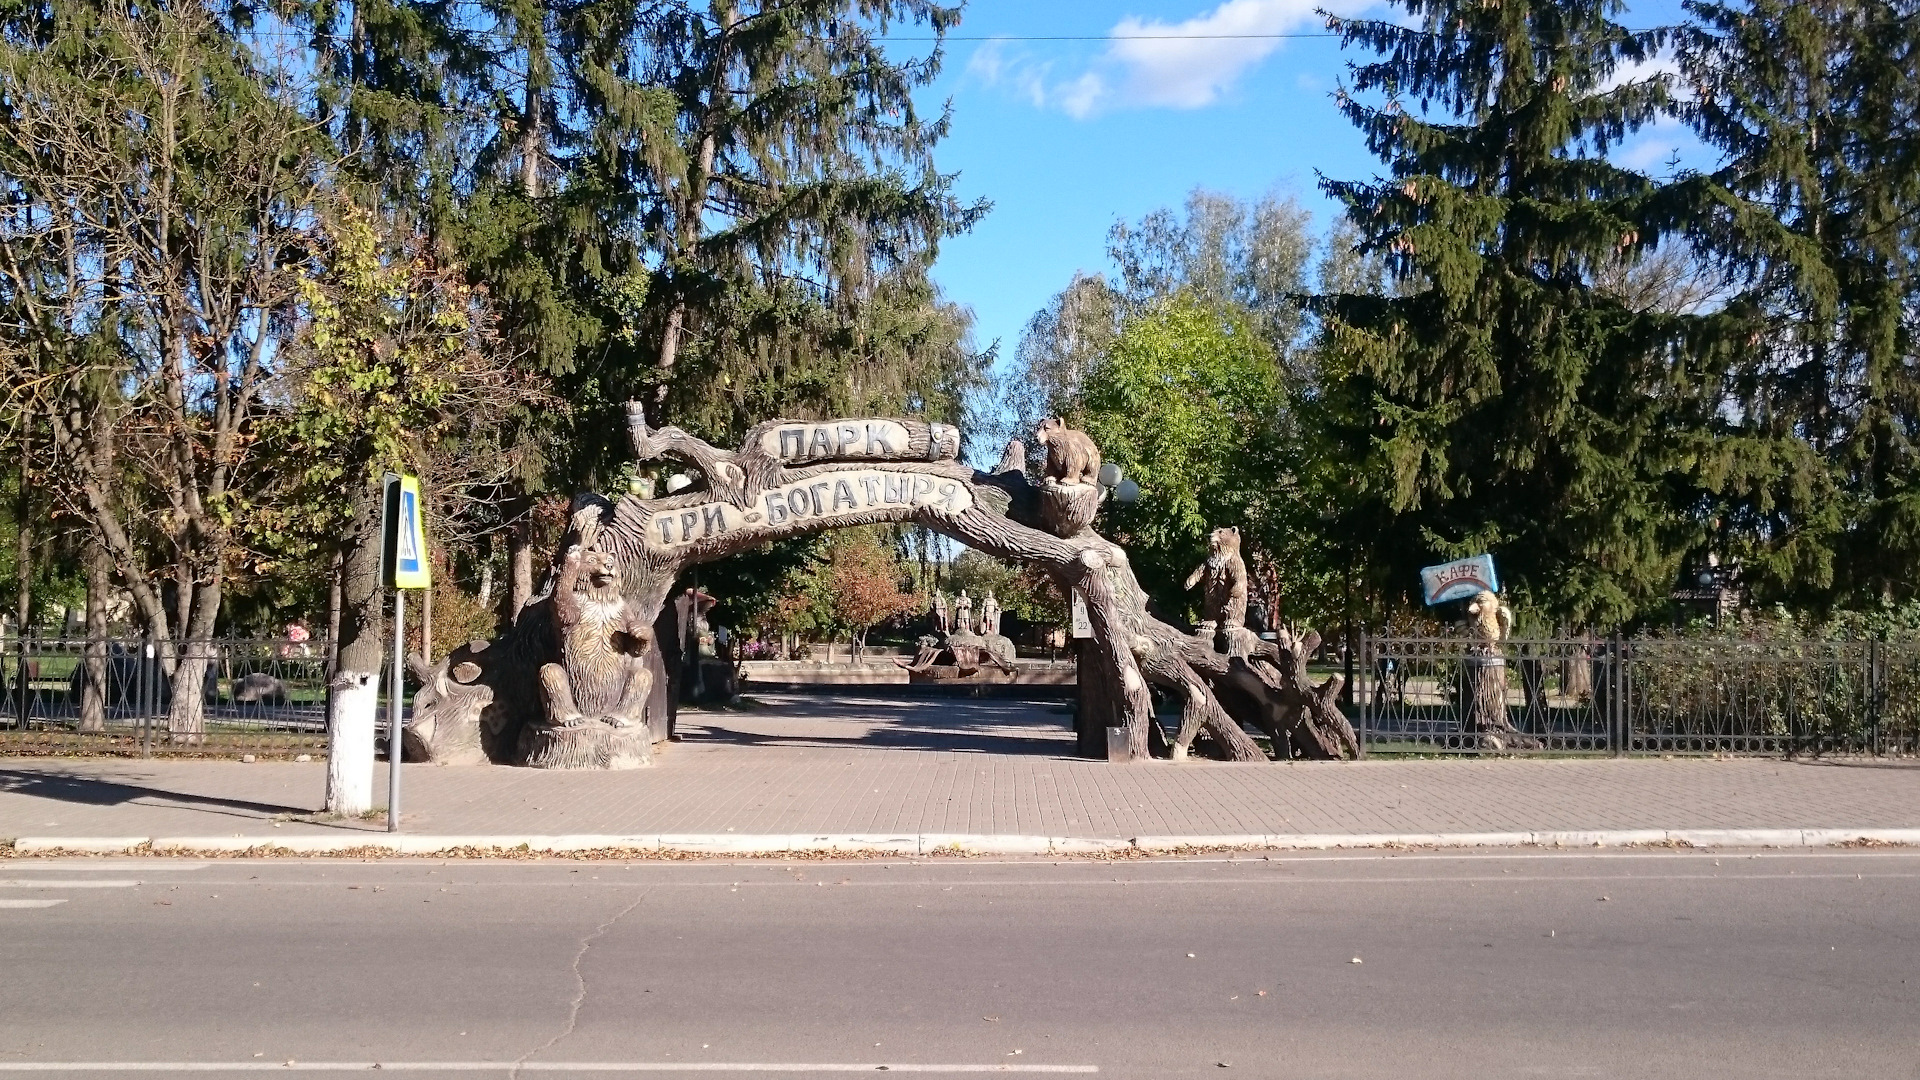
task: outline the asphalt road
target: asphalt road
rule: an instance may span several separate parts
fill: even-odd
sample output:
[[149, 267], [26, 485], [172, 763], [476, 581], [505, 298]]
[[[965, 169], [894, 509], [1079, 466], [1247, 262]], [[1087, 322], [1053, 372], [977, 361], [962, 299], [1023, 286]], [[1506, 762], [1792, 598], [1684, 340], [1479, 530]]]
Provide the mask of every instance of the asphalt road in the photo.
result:
[[852, 1075], [859, 1071], [1089, 1073], [1110, 1077], [1920, 1077], [1920, 852], [1857, 851], [1815, 854], [1679, 853], [1315, 856], [1225, 861], [666, 864], [0, 860], [0, 1076], [160, 1075], [215, 1067], [299, 1075], [332, 1068], [426, 1076], [574, 1075]]

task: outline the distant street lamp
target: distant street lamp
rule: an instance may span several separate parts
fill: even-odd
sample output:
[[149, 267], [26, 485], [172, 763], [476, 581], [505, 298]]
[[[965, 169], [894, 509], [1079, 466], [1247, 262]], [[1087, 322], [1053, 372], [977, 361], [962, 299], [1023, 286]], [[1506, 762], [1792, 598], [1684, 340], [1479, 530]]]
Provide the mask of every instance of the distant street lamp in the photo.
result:
[[1104, 494], [1111, 494], [1119, 503], [1130, 504], [1138, 499], [1140, 492], [1138, 484], [1129, 479], [1125, 479], [1123, 468], [1116, 463], [1108, 462], [1102, 465], [1097, 475], [1097, 480]]

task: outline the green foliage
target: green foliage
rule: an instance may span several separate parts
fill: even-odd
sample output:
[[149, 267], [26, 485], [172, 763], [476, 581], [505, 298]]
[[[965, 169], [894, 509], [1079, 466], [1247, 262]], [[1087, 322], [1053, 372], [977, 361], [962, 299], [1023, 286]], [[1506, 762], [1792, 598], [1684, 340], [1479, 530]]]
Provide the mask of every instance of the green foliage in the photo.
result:
[[826, 534], [811, 534], [779, 540], [694, 569], [684, 584], [699, 587], [717, 599], [709, 620], [714, 626], [806, 632], [825, 625], [824, 616], [819, 619], [789, 611], [796, 619], [793, 625], [784, 624], [780, 604], [785, 596], [809, 590], [814, 568], [825, 558]]
[[258, 428], [270, 415], [297, 297], [293, 288], [314, 194], [328, 175], [324, 141], [298, 111], [298, 73], [255, 54], [226, 33], [219, 15], [198, 2], [135, 10], [121, 3], [0, 7], [0, 170], [10, 191], [0, 270], [6, 332], [0, 335], [12, 445], [54, 514], [83, 521], [111, 558], [147, 629], [164, 640], [213, 633], [228, 582], [245, 571], [239, 531], [256, 493]]
[[845, 633], [850, 639], [862, 643], [869, 628], [924, 606], [922, 600], [907, 586], [912, 575], [900, 557], [889, 530], [879, 525], [837, 531], [820, 537], [785, 574], [779, 590], [753, 622], [776, 632], [798, 634], [804, 638]]
[[1050, 578], [1023, 565], [1014, 565], [977, 551], [967, 550], [959, 554], [948, 569], [940, 588], [951, 595], [966, 590], [976, 601], [976, 613], [980, 598], [991, 591], [1004, 614], [1044, 627], [1063, 626], [1069, 617], [1066, 600]]
[[1382, 258], [1394, 285], [1393, 295], [1339, 294], [1320, 300], [1328, 350], [1326, 424], [1356, 485], [1344, 525], [1372, 533], [1374, 569], [1396, 588], [1410, 588], [1421, 561], [1491, 549], [1508, 578], [1557, 618], [1611, 625], [1664, 602], [1686, 553], [1704, 541], [1707, 523], [1696, 511], [1704, 487], [1725, 482], [1717, 394], [1731, 352], [1753, 329], [1737, 308], [1702, 316], [1633, 309], [1592, 284], [1597, 273], [1671, 242], [1660, 218], [1676, 195], [1600, 156], [1668, 105], [1667, 77], [1615, 78], [1654, 55], [1662, 35], [1624, 30], [1611, 0], [1520, 0], [1495, 6], [1452, 0], [1400, 0], [1410, 23], [1334, 19], [1345, 41], [1374, 49], [1378, 58], [1355, 64], [1339, 105], [1386, 163], [1387, 174], [1366, 182], [1323, 181], [1323, 188], [1346, 206], [1362, 254]]
[[1920, 596], [1920, 375], [1915, 372], [1920, 335], [1920, 100], [1920, 20], [1912, 4], [1881, 0], [1757, 1], [1738, 4], [1698, 2], [1687, 5], [1697, 22], [1681, 37], [1680, 66], [1695, 92], [1679, 111], [1701, 137], [1725, 156], [1721, 167], [1692, 181], [1699, 191], [1685, 224], [1765, 320], [1763, 342], [1740, 358], [1722, 411], [1742, 448], [1780, 446], [1773, 454], [1744, 453], [1714, 510], [1722, 549], [1745, 554], [1747, 575], [1764, 594], [1804, 607], [1856, 606], [1867, 609]]
[[1084, 424], [1107, 460], [1119, 464], [1142, 488], [1139, 500], [1130, 506], [1111, 503], [1105, 513], [1109, 529], [1127, 545], [1136, 573], [1163, 611], [1187, 611], [1198, 601], [1181, 588], [1187, 573], [1207, 555], [1207, 536], [1214, 526], [1239, 525], [1248, 548], [1277, 553], [1292, 546], [1300, 497], [1294, 481], [1286, 396], [1272, 347], [1240, 312], [1212, 307], [1187, 294], [1179, 294], [1128, 320], [1110, 348], [1088, 374], [1083, 400]]
[[348, 468], [410, 471], [421, 434], [441, 423], [462, 362], [485, 343], [478, 341], [470, 290], [465, 284], [424, 276], [419, 255], [384, 261], [369, 214], [346, 206], [330, 229], [324, 270], [301, 281], [301, 293], [309, 318], [303, 345], [308, 350], [293, 427], [302, 450], [308, 455], [306, 478], [318, 489], [351, 487], [341, 482]]
[[[468, 283], [459, 268], [436, 261], [417, 237], [391, 238], [372, 214], [350, 204], [333, 208], [322, 228], [319, 262], [298, 284], [306, 318], [291, 349], [290, 413], [271, 437], [282, 486], [254, 518], [263, 545], [289, 558], [329, 549], [329, 541], [339, 540], [380, 473], [391, 471], [421, 475], [427, 496], [443, 509], [473, 483], [495, 482], [511, 470], [511, 456], [501, 434], [517, 409], [548, 404], [538, 384], [511, 372], [510, 360], [497, 346], [486, 296]], [[454, 515], [431, 514], [428, 521], [445, 530]]]
[[1179, 211], [1163, 207], [1134, 222], [1117, 221], [1109, 231], [1107, 255], [1114, 268], [1112, 279], [1081, 273], [1026, 324], [1013, 365], [996, 387], [1001, 418], [994, 434], [996, 451], [1010, 436], [1029, 441], [1036, 424], [1052, 415], [1079, 422], [1088, 376], [1129, 317], [1140, 315], [1179, 292], [1216, 310], [1232, 311], [1270, 346], [1292, 383], [1311, 383], [1311, 371], [1294, 363], [1304, 318], [1300, 298], [1314, 245], [1306, 214], [1292, 198], [1273, 194], [1248, 202], [1196, 187]]

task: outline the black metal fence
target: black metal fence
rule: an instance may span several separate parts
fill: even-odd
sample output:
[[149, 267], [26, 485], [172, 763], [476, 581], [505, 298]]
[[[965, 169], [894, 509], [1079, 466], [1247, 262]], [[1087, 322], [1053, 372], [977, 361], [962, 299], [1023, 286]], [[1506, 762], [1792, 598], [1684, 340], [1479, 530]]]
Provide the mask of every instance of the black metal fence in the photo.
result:
[[[141, 639], [0, 638], [0, 672], [4, 672], [5, 701], [0, 704], [0, 755], [172, 755], [252, 753], [282, 755], [325, 752], [328, 650], [324, 642], [263, 639], [223, 639], [188, 643], [170, 658], [166, 648]], [[183, 662], [204, 660], [206, 668], [189, 698], [180, 698]]]
[[1491, 650], [1470, 638], [1363, 637], [1354, 695], [1356, 731], [1368, 752], [1509, 752], [1845, 754], [1910, 755], [1920, 751], [1920, 644], [1864, 641], [1763, 641], [1718, 638], [1524, 639], [1506, 641]]

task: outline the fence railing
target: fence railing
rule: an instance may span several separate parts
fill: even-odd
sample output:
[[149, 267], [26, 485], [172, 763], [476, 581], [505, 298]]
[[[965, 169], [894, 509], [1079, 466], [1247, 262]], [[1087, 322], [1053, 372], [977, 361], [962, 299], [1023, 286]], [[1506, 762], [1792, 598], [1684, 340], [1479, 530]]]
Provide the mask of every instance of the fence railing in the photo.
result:
[[1368, 752], [1512, 752], [1848, 754], [1909, 755], [1920, 751], [1920, 644], [1855, 641], [1758, 641], [1708, 638], [1516, 639], [1491, 650], [1468, 638], [1367, 636], [1361, 640], [1354, 699], [1356, 730]]
[[[4, 701], [0, 701], [0, 755], [257, 753], [279, 755], [325, 751], [327, 650], [325, 642], [235, 638], [190, 642], [176, 650], [140, 639], [0, 638], [0, 672], [4, 673]], [[181, 682], [194, 667], [203, 667], [190, 689]]]

